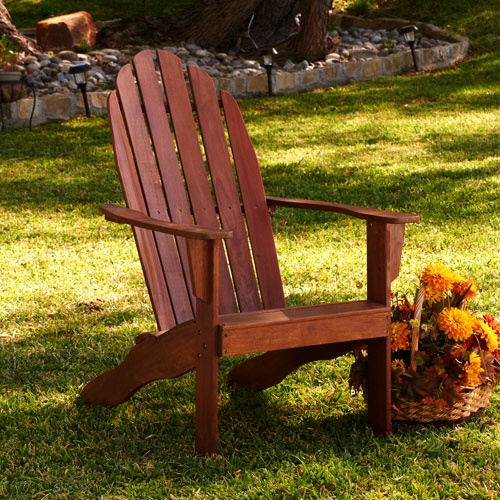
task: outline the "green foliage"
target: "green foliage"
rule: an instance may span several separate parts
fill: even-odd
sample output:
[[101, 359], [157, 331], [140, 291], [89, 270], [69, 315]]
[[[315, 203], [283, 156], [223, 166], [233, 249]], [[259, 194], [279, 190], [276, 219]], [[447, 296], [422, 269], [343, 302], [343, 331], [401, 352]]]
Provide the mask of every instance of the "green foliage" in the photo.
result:
[[362, 16], [367, 14], [371, 10], [377, 6], [377, 0], [353, 0], [351, 3], [350, 1], [348, 9], [350, 14], [358, 16]]
[[81, 40], [74, 48], [74, 51], [78, 53], [87, 53], [91, 51], [93, 49], [92, 48], [89, 43], [85, 40]]
[[437, 2], [433, 0], [419, 0], [418, 6], [414, 0], [383, 0], [378, 2], [378, 6], [369, 12], [370, 17], [385, 17], [400, 18], [417, 21], [429, 22], [443, 28], [449, 28], [454, 32], [463, 34], [471, 38], [474, 51], [483, 51], [496, 50], [500, 42], [500, 13], [497, 0], [481, 0], [479, 4], [468, 0], [444, 0]]
[[19, 55], [19, 50], [17, 46], [9, 40], [4, 33], [0, 38], [0, 69], [6, 70], [10, 70], [14, 66]]

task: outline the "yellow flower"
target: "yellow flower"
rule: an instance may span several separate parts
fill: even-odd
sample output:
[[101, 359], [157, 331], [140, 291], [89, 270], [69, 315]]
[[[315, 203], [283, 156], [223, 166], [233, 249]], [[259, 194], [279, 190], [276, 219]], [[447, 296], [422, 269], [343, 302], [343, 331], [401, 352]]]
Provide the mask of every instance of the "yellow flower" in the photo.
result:
[[481, 366], [481, 360], [478, 354], [472, 352], [469, 357], [469, 360], [465, 363], [464, 368], [466, 375], [467, 379], [467, 383], [471, 386], [477, 385], [481, 383], [480, 374], [484, 370]]
[[489, 324], [484, 321], [480, 319], [476, 319], [473, 328], [475, 333], [481, 338], [485, 339], [488, 351], [492, 352], [496, 351], [499, 347], [499, 340], [498, 336], [496, 332]]
[[391, 363], [392, 370], [395, 371], [401, 369], [404, 371], [406, 370], [406, 366], [404, 361], [401, 359], [394, 359]]
[[475, 320], [471, 314], [468, 311], [455, 308], [446, 308], [438, 315], [438, 325], [441, 331], [442, 331], [446, 334], [448, 338], [452, 339], [458, 342], [467, 340], [473, 333], [473, 327]]
[[391, 350], [394, 352], [400, 350], [408, 350], [410, 347], [410, 335], [411, 331], [409, 326], [407, 323], [397, 322], [391, 322]]
[[425, 288], [425, 298], [429, 303], [431, 305], [444, 299], [446, 292], [450, 291], [455, 283], [464, 281], [461, 277], [444, 266], [437, 264], [431, 264], [426, 266], [421, 276], [421, 281]]

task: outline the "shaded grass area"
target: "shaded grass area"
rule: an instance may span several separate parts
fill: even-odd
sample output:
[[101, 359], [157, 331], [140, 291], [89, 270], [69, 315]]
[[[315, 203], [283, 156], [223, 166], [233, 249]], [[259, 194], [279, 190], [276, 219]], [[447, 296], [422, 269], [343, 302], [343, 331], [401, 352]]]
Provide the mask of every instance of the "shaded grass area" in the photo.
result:
[[[78, 376], [85, 378], [85, 366], [96, 368], [94, 344], [88, 336], [81, 340], [67, 339], [56, 342], [40, 338], [35, 342], [20, 341], [16, 349], [24, 354], [14, 367], [2, 349], [2, 372], [10, 368], [13, 380], [8, 381], [8, 392], [2, 399], [2, 480], [0, 490], [5, 498], [168, 498], [446, 498], [496, 498], [498, 484], [499, 400], [496, 394], [491, 409], [473, 422], [457, 428], [440, 428], [398, 425], [393, 435], [376, 438], [366, 426], [362, 401], [351, 398], [345, 389], [332, 388], [332, 382], [341, 383], [346, 367], [338, 363], [319, 363], [303, 370], [286, 383], [260, 395], [232, 392], [223, 387], [220, 405], [222, 457], [214, 460], [194, 457], [191, 450], [194, 385], [191, 375], [175, 381], [154, 383], [124, 406], [112, 410], [90, 409], [75, 401], [74, 383]], [[99, 340], [110, 349], [114, 343], [105, 335]]]
[[[465, 0], [443, 0], [438, 3], [433, 0], [420, 0], [417, 5], [412, 0], [380, 0], [365, 11], [365, 15], [372, 17], [384, 17], [401, 18], [429, 22], [443, 28], [451, 28], [454, 32], [464, 34], [472, 40], [472, 50], [477, 53], [494, 50], [498, 47], [500, 36], [498, 29], [500, 22], [500, 14], [496, 0], [482, 0], [478, 3]], [[355, 1], [350, 3], [355, 5]]]
[[[105, 118], [91, 117], [25, 130], [5, 130], [0, 136], [0, 383], [0, 497], [20, 499], [45, 498], [231, 498], [496, 499], [500, 493], [500, 394], [497, 388], [490, 408], [467, 425], [440, 428], [397, 424], [392, 436], [374, 436], [367, 426], [363, 399], [350, 395], [346, 380], [351, 357], [311, 364], [263, 394], [253, 394], [227, 387], [224, 378], [234, 360], [221, 361], [220, 396], [220, 458], [211, 460], [193, 456], [194, 376], [150, 384], [123, 406], [112, 409], [88, 408], [76, 398], [84, 382], [122, 360], [137, 333], [155, 328], [132, 236], [127, 228], [105, 222], [96, 207], [101, 203], [122, 203]], [[268, 194], [305, 197], [419, 213], [423, 221], [408, 227], [401, 272], [394, 288], [412, 292], [416, 273], [428, 262], [439, 262], [474, 280], [482, 293], [472, 307], [500, 316], [500, 215], [499, 52], [486, 51], [461, 65], [434, 73], [365, 82], [299, 95], [240, 102], [261, 163]], [[363, 224], [346, 218], [316, 213], [281, 210], [273, 218], [288, 301], [293, 304], [358, 297], [365, 287]]]
[[98, 0], [5, 0], [4, 2], [17, 28], [24, 28], [35, 27], [39, 21], [47, 18], [84, 10], [90, 13], [95, 21], [100, 21], [121, 18], [133, 17], [137, 15], [145, 14], [159, 16], [173, 14], [191, 5], [194, 0], [112, 0], [105, 2]]

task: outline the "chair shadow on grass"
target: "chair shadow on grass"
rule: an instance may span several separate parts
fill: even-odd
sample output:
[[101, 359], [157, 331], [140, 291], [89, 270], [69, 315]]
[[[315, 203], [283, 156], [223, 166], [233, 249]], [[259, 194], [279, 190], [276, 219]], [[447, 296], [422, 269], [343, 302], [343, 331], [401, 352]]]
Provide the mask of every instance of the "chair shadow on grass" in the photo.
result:
[[[88, 407], [78, 396], [81, 386], [101, 370], [112, 367], [129, 346], [129, 336], [110, 333], [88, 337], [82, 334], [65, 336], [43, 335], [2, 342], [0, 353], [0, 377], [7, 402], [14, 409], [4, 422], [8, 433], [23, 435], [30, 441], [42, 447], [46, 441], [63, 448], [69, 442], [75, 454], [95, 453], [99, 448], [102, 461], [115, 460], [116, 451], [126, 460], [137, 461], [147, 452], [149, 460], [161, 462], [193, 459], [194, 424], [194, 372], [177, 379], [155, 382], [142, 389], [127, 402], [115, 408]], [[269, 462], [296, 454], [314, 454], [350, 448], [351, 455], [364, 442], [374, 438], [363, 411], [338, 408], [327, 400], [309, 400], [305, 403], [287, 402], [286, 395], [301, 387], [293, 374], [277, 387], [258, 393], [226, 385], [224, 378], [232, 364], [222, 359], [219, 408], [220, 452], [223, 458], [241, 455], [240, 462], [252, 461], [254, 456]]]

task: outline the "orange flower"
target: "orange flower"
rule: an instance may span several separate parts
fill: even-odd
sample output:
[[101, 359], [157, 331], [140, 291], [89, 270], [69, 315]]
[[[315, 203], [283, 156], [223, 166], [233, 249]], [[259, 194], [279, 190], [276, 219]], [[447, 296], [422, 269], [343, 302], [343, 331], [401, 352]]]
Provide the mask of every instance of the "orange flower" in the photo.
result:
[[397, 322], [391, 322], [391, 348], [392, 352], [400, 350], [408, 350], [410, 347], [410, 335], [411, 331], [409, 326], [407, 323]]
[[[461, 393], [464, 387], [472, 387], [487, 383], [494, 384], [500, 382], [500, 317], [496, 318], [492, 315], [473, 313], [468, 310], [468, 301], [479, 293], [473, 282], [438, 264], [429, 264], [419, 275], [420, 283], [415, 296], [415, 305], [403, 294], [392, 294], [391, 309], [391, 366], [392, 388], [395, 405], [409, 399], [442, 408], [452, 408], [455, 403], [463, 399]], [[351, 373], [354, 378], [353, 387], [359, 387], [358, 378], [366, 381], [366, 357], [355, 353], [356, 360]], [[414, 328], [419, 331], [419, 351], [416, 355], [414, 369], [409, 368], [411, 353], [412, 333]]]
[[491, 314], [484, 314], [483, 317], [484, 321], [495, 331], [500, 338], [500, 320], [496, 318]]
[[475, 333], [481, 338], [485, 339], [488, 351], [492, 352], [496, 351], [499, 347], [499, 338], [497, 333], [489, 324], [484, 321], [480, 319], [476, 319], [473, 328]]
[[471, 314], [468, 311], [455, 308], [446, 308], [438, 315], [438, 325], [441, 331], [442, 331], [446, 334], [448, 338], [452, 339], [458, 342], [467, 340], [473, 333], [473, 327], [475, 320]]
[[439, 302], [445, 298], [446, 292], [450, 291], [454, 283], [464, 281], [461, 277], [444, 266], [437, 264], [431, 264], [426, 266], [421, 277], [421, 281], [425, 287], [425, 298], [431, 306], [435, 302]]
[[401, 359], [394, 359], [396, 360], [392, 360], [391, 365], [393, 371], [401, 370], [404, 371], [406, 370], [406, 366], [404, 361]]
[[453, 283], [452, 289], [452, 293], [455, 295], [464, 296], [465, 301], [468, 301], [475, 297], [478, 293], [476, 285], [470, 280], [461, 280]]
[[473, 352], [469, 355], [469, 360], [464, 364], [464, 368], [466, 375], [467, 379], [467, 383], [471, 386], [477, 385], [481, 383], [480, 373], [485, 371], [481, 366], [481, 359], [477, 353]]

